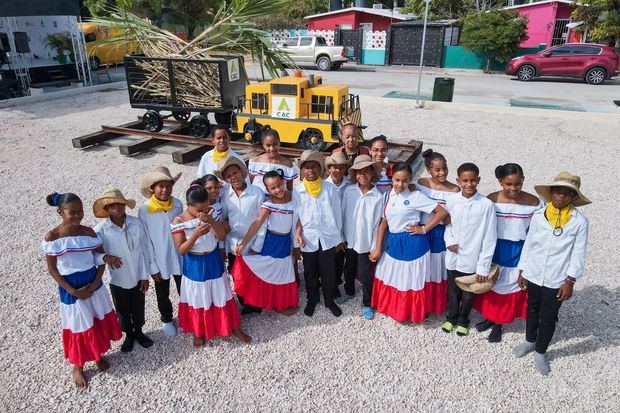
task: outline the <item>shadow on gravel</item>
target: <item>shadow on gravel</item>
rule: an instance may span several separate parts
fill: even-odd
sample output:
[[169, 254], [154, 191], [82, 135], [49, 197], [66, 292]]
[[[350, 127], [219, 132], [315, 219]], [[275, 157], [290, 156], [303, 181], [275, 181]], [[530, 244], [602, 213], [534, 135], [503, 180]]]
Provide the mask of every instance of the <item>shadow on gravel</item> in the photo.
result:
[[[620, 287], [613, 290], [607, 289], [601, 286], [595, 285], [576, 291], [571, 299], [562, 305], [559, 315], [559, 320], [554, 338], [549, 351], [550, 358], [555, 359], [582, 354], [592, 353], [602, 348], [612, 349], [620, 345], [620, 332], [617, 319], [619, 307]], [[576, 340], [580, 341], [576, 343], [564, 344], [566, 340]]]

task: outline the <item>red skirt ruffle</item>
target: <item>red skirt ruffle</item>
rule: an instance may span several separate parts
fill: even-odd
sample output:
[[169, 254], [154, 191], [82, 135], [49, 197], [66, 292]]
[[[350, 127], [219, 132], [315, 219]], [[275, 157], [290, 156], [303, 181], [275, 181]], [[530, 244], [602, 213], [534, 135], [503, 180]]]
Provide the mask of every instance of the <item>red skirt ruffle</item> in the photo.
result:
[[395, 288], [385, 284], [379, 278], [374, 279], [371, 303], [372, 307], [376, 307], [378, 312], [389, 316], [399, 322], [404, 322], [410, 320], [413, 322], [421, 322], [425, 320], [427, 310], [425, 294], [424, 290], [415, 291], [417, 290], [400, 291]]
[[427, 313], [441, 314], [445, 312], [447, 307], [447, 281], [443, 281], [441, 282], [426, 282], [424, 286], [424, 290], [426, 303], [426, 309]]
[[474, 302], [474, 308], [483, 316], [494, 323], [501, 324], [506, 324], [510, 323], [516, 318], [525, 319], [527, 310], [527, 291], [520, 291], [508, 294], [499, 294], [491, 290], [482, 294], [477, 295]]
[[82, 366], [87, 362], [100, 360], [102, 355], [108, 351], [111, 347], [111, 342], [121, 340], [122, 334], [118, 320], [115, 311], [113, 310], [105, 315], [103, 319], [94, 318], [93, 326], [87, 330], [79, 333], [75, 333], [68, 329], [63, 329], [62, 336], [64, 356], [70, 363], [78, 366]]
[[178, 313], [179, 326], [186, 335], [190, 333], [198, 337], [204, 337], [211, 340], [215, 335], [223, 337], [231, 336], [233, 330], [240, 326], [240, 316], [234, 299], [229, 299], [223, 308], [212, 305], [209, 309], [199, 308], [194, 308], [183, 302], [179, 302]]
[[297, 284], [295, 281], [285, 284], [278, 285], [268, 283], [255, 275], [245, 262], [242, 257], [238, 257], [235, 261], [231, 273], [233, 277], [234, 281], [235, 292], [243, 299], [244, 303], [249, 305], [267, 310], [273, 310], [280, 311], [292, 307], [297, 307], [299, 302]]

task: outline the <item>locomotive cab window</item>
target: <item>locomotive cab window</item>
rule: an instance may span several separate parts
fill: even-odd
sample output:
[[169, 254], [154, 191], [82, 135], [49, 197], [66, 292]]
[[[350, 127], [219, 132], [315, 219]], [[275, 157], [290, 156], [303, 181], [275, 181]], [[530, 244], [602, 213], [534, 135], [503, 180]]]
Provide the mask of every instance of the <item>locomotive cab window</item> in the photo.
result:
[[271, 94], [274, 95], [284, 95], [297, 96], [297, 85], [283, 84], [271, 84]]
[[312, 113], [322, 113], [331, 114], [333, 109], [332, 107], [333, 101], [332, 96], [326, 96], [315, 95], [312, 96], [311, 109]]
[[267, 94], [259, 93], [252, 93], [251, 104], [251, 109], [267, 110], [268, 108], [268, 98]]

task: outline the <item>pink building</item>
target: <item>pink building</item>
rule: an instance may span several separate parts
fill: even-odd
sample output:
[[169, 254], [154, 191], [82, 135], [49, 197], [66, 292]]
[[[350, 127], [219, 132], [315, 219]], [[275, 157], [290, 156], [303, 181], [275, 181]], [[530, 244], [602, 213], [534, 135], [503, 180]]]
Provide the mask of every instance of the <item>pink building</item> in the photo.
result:
[[391, 23], [412, 19], [415, 16], [408, 14], [401, 14], [398, 10], [357, 7], [351, 7], [344, 9], [338, 10], [307, 16], [303, 19], [307, 20], [307, 30], [314, 30], [354, 29], [362, 28], [366, 31], [384, 31], [388, 30]]
[[528, 26], [527, 31], [530, 38], [519, 45], [523, 48], [537, 47], [544, 43], [547, 47], [559, 44], [569, 42], [578, 42], [580, 39], [576, 37], [575, 31], [567, 26], [571, 21], [570, 16], [575, 7], [575, 2], [567, 0], [545, 0], [541, 1], [514, 5], [505, 8], [509, 10], [517, 10], [519, 15], [528, 17]]

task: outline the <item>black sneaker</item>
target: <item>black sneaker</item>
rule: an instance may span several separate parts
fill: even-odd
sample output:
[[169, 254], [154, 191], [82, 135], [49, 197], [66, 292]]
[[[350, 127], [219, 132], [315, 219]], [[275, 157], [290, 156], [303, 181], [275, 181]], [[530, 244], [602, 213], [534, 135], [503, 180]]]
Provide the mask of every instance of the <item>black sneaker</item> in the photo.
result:
[[126, 353], [130, 352], [133, 350], [134, 344], [134, 336], [131, 334], [126, 334], [125, 339], [122, 344], [121, 347], [121, 352]]
[[304, 309], [304, 314], [309, 317], [311, 317], [314, 315], [315, 309], [317, 304], [313, 302], [308, 302], [305, 308]]
[[340, 317], [343, 313], [339, 306], [335, 304], [332, 305], [328, 307], [328, 308], [335, 317]]
[[494, 326], [494, 323], [491, 321], [487, 319], [484, 320], [476, 324], [476, 330], [479, 332], [483, 332]]
[[495, 324], [492, 329], [490, 334], [487, 340], [491, 343], [496, 343], [501, 342], [502, 336], [502, 325], [500, 324]]
[[154, 344], [153, 340], [140, 331], [139, 331], [135, 333], [134, 337], [137, 342], [144, 348], [148, 348], [152, 346]]

